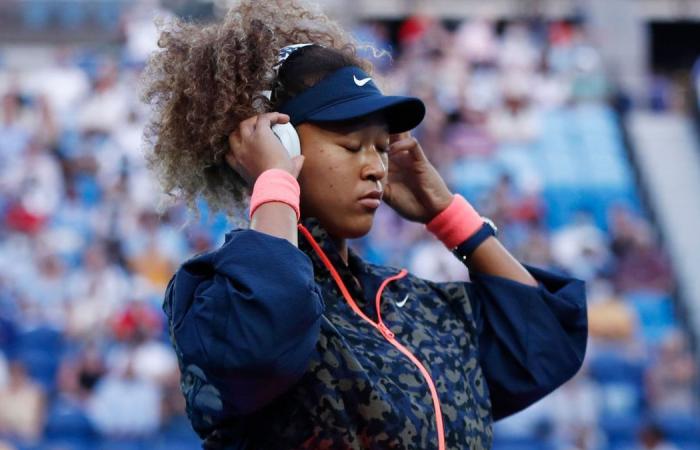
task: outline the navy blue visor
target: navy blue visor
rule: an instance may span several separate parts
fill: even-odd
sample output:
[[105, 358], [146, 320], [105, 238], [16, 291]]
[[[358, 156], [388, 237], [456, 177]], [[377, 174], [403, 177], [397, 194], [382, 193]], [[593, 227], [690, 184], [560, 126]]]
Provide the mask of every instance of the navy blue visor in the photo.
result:
[[377, 87], [371, 77], [358, 67], [351, 66], [339, 69], [326, 77], [316, 84], [287, 101], [278, 108], [279, 112], [289, 115], [291, 124], [295, 126], [304, 122], [340, 122], [380, 113], [388, 126], [389, 133], [399, 133], [413, 129], [424, 119], [425, 107], [422, 101], [416, 97], [396, 96], [385, 96]]

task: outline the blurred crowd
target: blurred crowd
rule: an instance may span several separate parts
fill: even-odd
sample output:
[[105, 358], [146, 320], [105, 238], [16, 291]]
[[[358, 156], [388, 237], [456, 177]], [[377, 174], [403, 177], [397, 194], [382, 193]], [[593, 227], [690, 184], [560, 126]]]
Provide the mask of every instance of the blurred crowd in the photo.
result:
[[[116, 441], [115, 448], [198, 448], [185, 417], [176, 361], [167, 338], [160, 301], [171, 274], [188, 256], [218, 246], [231, 225], [202, 206], [202, 220], [192, 222], [182, 204], [158, 210], [162, 197], [143, 160], [141, 132], [149, 113], [136, 94], [145, 52], [134, 51], [152, 33], [145, 27], [137, 28], [119, 48], [102, 51], [83, 49], [53, 49], [50, 64], [28, 70], [0, 66], [0, 443], [0, 448], [47, 448], [53, 443], [64, 448], [99, 448]], [[515, 23], [503, 25], [478, 20], [448, 25], [425, 17], [411, 17], [395, 27], [370, 22], [355, 29], [359, 38], [391, 50], [395, 57], [375, 60], [386, 90], [421, 96], [429, 110], [425, 121], [415, 132], [428, 156], [455, 191], [463, 194], [498, 225], [501, 241], [523, 262], [566, 272], [588, 281], [591, 337], [584, 370], [561, 389], [525, 412], [496, 425], [496, 447], [579, 449], [614, 448], [688, 448], [693, 429], [697, 432], [697, 369], [672, 301], [674, 281], [670, 262], [640, 207], [611, 197], [603, 220], [583, 209], [554, 227], [545, 197], [546, 183], [535, 170], [527, 176], [503, 169], [472, 190], [463, 167], [481, 164], [516, 146], [522, 153], [538, 143], [546, 129], [545, 115], [587, 104], [608, 105], [613, 95], [599, 55], [577, 23]], [[370, 261], [404, 267], [431, 280], [468, 280], [468, 270], [418, 224], [405, 222], [384, 205], [378, 211], [373, 232], [351, 244]]]

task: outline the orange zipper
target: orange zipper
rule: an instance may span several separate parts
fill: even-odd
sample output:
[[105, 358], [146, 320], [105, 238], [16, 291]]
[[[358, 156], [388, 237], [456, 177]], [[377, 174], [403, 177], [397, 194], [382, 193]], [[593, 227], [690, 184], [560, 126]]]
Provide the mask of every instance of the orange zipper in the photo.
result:
[[438, 435], [438, 450], [445, 450], [444, 427], [439, 399], [435, 385], [428, 371], [424, 366], [406, 347], [396, 340], [394, 333], [385, 325], [382, 319], [380, 310], [381, 298], [381, 294], [389, 282], [405, 277], [408, 273], [405, 269], [401, 269], [399, 273], [384, 280], [378, 290], [375, 299], [375, 303], [378, 321], [374, 321], [364, 314], [362, 310], [358, 307], [343, 282], [341, 278], [323, 250], [318, 244], [308, 230], [300, 223], [298, 227], [312, 246], [330, 272], [345, 299], [353, 311], [379, 331], [384, 338], [416, 365], [427, 383], [430, 391], [436, 416], [435, 422]]

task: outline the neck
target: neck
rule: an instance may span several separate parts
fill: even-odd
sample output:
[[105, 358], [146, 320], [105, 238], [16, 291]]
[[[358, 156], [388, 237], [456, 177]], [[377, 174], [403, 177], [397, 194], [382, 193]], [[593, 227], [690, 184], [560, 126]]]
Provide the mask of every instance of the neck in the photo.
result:
[[[340, 238], [332, 235], [328, 233], [326, 238], [332, 242], [340, 257], [347, 268], [348, 265], [348, 251], [347, 240], [344, 238]], [[326, 230], [317, 218], [313, 218], [313, 220], [317, 221], [318, 225], [325, 230]], [[302, 213], [302, 217], [304, 220], [310, 217], [304, 216]]]
[[328, 236], [332, 241], [337, 249], [341, 258], [347, 267], [348, 264], [348, 255], [347, 240], [343, 238], [337, 238], [332, 236]]

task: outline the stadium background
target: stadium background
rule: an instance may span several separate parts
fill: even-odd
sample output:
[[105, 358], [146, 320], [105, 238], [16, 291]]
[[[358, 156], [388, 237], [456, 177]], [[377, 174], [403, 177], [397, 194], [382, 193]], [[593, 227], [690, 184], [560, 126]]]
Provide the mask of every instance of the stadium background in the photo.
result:
[[[416, 133], [428, 155], [455, 191], [463, 194], [499, 225], [502, 242], [522, 261], [573, 274], [589, 282], [590, 338], [584, 369], [561, 389], [527, 410], [495, 425], [495, 449], [700, 449], [697, 340], [700, 327], [700, 201], [700, 151], [697, 131], [700, 41], [700, 0], [525, 0], [355, 1], [326, 0], [321, 4], [363, 41], [390, 51], [395, 58], [375, 60], [387, 91], [421, 96], [428, 106], [428, 116]], [[191, 222], [181, 204], [170, 207], [162, 214], [156, 209], [160, 196], [142, 158], [141, 131], [149, 110], [138, 99], [138, 76], [157, 39], [152, 18], [178, 15], [204, 21], [220, 16], [227, 2], [168, 0], [3, 0], [0, 4], [0, 449], [182, 449], [199, 448], [183, 412], [176, 362], [169, 345], [160, 306], [163, 289], [177, 265], [193, 254], [219, 245], [230, 224], [201, 204], [202, 220]], [[469, 279], [465, 268], [419, 225], [402, 221], [383, 205], [370, 235], [351, 244], [369, 260], [406, 268], [433, 280]]]

